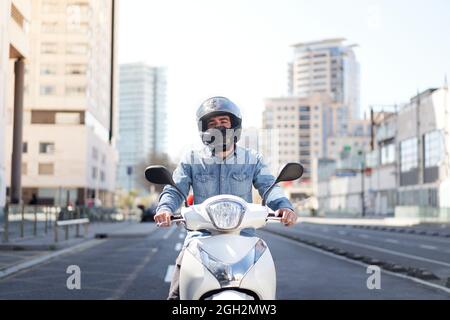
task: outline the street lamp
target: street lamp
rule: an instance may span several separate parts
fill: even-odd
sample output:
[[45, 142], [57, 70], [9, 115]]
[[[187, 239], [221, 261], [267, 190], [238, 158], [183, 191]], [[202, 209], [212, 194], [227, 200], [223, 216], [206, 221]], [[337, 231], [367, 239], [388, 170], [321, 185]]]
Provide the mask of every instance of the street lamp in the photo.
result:
[[365, 217], [366, 213], [365, 202], [365, 183], [364, 178], [366, 166], [365, 159], [365, 155], [363, 151], [361, 149], [359, 152], [358, 150], [358, 155], [361, 156], [361, 201], [362, 217]]

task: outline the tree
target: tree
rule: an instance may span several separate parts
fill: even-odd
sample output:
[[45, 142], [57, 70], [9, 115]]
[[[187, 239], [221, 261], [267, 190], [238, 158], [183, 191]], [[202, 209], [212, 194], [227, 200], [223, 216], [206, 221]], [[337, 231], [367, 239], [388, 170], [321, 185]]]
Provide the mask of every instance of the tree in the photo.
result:
[[[136, 166], [137, 177], [137, 181], [139, 185], [145, 186], [145, 189], [148, 190], [151, 184], [146, 180], [144, 172], [147, 167], [151, 165], [161, 165], [165, 167], [172, 173], [176, 169], [176, 164], [172, 162], [167, 154], [159, 154], [151, 153], [147, 156], [147, 160], [140, 163]], [[160, 193], [165, 186], [159, 185], [153, 185], [155, 192]]]

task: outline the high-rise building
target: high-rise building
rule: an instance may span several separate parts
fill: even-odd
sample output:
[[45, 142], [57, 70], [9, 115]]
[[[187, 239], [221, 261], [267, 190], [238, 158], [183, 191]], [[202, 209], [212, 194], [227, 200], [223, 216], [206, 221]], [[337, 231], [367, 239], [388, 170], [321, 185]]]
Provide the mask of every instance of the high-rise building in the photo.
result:
[[117, 175], [118, 186], [125, 190], [136, 189], [144, 189], [145, 185], [141, 184], [142, 179], [139, 179], [137, 171], [143, 162], [148, 161], [150, 154], [162, 154], [166, 152], [167, 144], [166, 84], [166, 68], [149, 66], [143, 63], [134, 63], [120, 65], [120, 100], [119, 129], [118, 147], [119, 153], [119, 163]]
[[[30, 32], [31, 45], [29, 58], [26, 63], [24, 112], [23, 119], [23, 141], [22, 176], [23, 198], [25, 202], [35, 193], [40, 203], [64, 205], [69, 202], [81, 204], [86, 204], [93, 199], [100, 199], [105, 206], [112, 205], [115, 186], [115, 170], [117, 159], [115, 144], [116, 81], [115, 0], [32, 0]], [[11, 141], [12, 132], [11, 109], [8, 110], [7, 143]], [[11, 165], [11, 160], [6, 156], [7, 170]], [[12, 147], [7, 145], [7, 155], [9, 155]]]
[[294, 57], [293, 61], [289, 63], [289, 94], [303, 98], [315, 93], [319, 93], [328, 94], [336, 102], [342, 103], [348, 107], [349, 112], [349, 116], [356, 119], [360, 117], [360, 113], [359, 64], [356, 59], [353, 49], [354, 45], [344, 45], [345, 39], [340, 38], [294, 44]]
[[2, 0], [0, 3], [0, 214], [5, 203], [6, 197], [6, 182], [9, 171], [5, 169], [7, 159], [11, 160], [11, 153], [7, 153], [6, 142], [6, 132], [5, 127], [7, 122], [6, 113], [7, 106], [12, 109], [16, 103], [19, 112], [23, 107], [23, 92], [24, 72], [24, 60], [28, 58], [29, 52], [29, 36], [28, 32], [31, 15], [31, 4], [29, 1], [17, 0]]

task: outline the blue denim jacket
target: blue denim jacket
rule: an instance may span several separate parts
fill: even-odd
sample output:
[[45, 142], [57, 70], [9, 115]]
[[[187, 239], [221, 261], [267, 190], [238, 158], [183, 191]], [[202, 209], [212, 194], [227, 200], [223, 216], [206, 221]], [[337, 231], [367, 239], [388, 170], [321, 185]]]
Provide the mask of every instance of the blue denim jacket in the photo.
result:
[[[194, 204], [199, 204], [210, 197], [222, 194], [228, 194], [237, 196], [242, 198], [247, 202], [252, 203], [252, 185], [257, 189], [261, 197], [275, 180], [275, 178], [270, 172], [267, 166], [263, 161], [262, 156], [255, 151], [248, 149], [237, 147], [234, 153], [229, 156], [225, 159], [213, 156], [208, 148], [189, 152], [184, 156], [173, 174], [173, 179], [179, 189], [187, 196], [191, 187], [193, 188], [194, 200]], [[172, 186], [166, 186], [160, 196], [157, 211], [166, 210], [170, 212], [175, 213], [184, 200]], [[279, 186], [275, 186], [271, 192], [267, 200], [268, 206], [274, 211], [284, 207], [293, 210], [293, 206], [285, 196], [282, 190]]]
[[[187, 153], [182, 159], [173, 174], [173, 179], [179, 189], [187, 196], [192, 186], [194, 197], [194, 204], [199, 204], [210, 197], [222, 194], [235, 195], [252, 204], [252, 185], [256, 188], [262, 197], [264, 193], [276, 179], [270, 172], [261, 155], [252, 150], [237, 147], [234, 153], [224, 159], [213, 156], [208, 148]], [[172, 186], [166, 186], [160, 196], [157, 212], [163, 210], [175, 213], [184, 200]], [[274, 211], [283, 208], [293, 209], [292, 205], [279, 186], [275, 186], [268, 197], [267, 204]], [[192, 238], [206, 236], [210, 234], [206, 229], [201, 231], [189, 231], [184, 242], [185, 248]], [[241, 231], [241, 235], [248, 236], [254, 236], [256, 230], [248, 228]]]

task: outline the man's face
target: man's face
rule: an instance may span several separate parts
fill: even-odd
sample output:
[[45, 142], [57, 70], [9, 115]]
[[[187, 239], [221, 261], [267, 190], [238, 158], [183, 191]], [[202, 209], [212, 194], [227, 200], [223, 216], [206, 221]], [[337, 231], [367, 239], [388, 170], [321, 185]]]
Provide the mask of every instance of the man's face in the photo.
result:
[[226, 115], [221, 115], [219, 116], [211, 117], [207, 122], [207, 127], [208, 129], [220, 127], [224, 127], [228, 129], [232, 128], [231, 127], [231, 121], [230, 116]]

